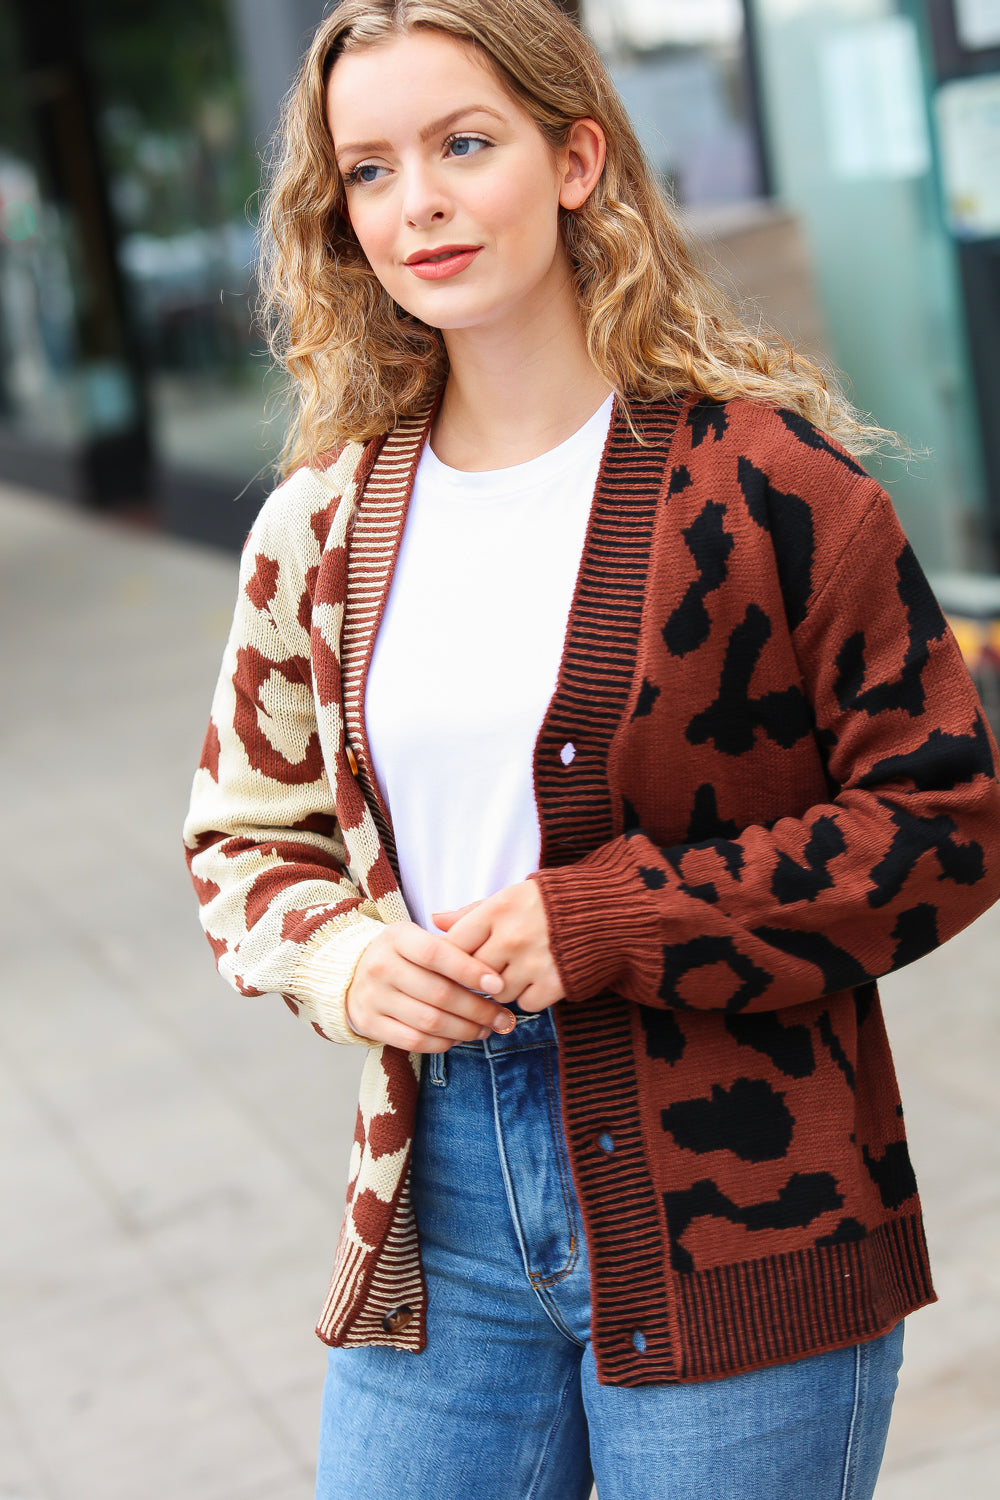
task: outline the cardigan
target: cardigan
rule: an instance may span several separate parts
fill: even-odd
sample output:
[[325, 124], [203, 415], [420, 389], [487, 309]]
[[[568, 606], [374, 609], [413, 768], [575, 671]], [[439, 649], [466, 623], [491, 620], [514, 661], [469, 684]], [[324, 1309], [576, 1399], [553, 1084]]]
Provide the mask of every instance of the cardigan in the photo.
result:
[[[598, 479], [557, 682], [536, 743], [533, 768], [541, 832], [538, 880], [565, 999], [555, 1005], [565, 1132], [591, 1256], [593, 1347], [599, 1381], [627, 1386], [714, 1378], [874, 1338], [933, 1296], [919, 1204], [875, 981], [952, 936], [1000, 895], [1000, 792], [997, 750], [961, 656], [884, 493], [848, 453], [792, 411], [686, 396], [615, 409]], [[238, 601], [184, 834], [204, 926], [221, 972], [243, 995], [276, 992], [324, 1038], [366, 1046], [345, 1213], [319, 1337], [336, 1346], [426, 1347], [426, 1297], [409, 1176], [421, 1057], [360, 1039], [348, 1025], [344, 999], [360, 955], [384, 923], [408, 918], [397, 883], [392, 828], [372, 773], [363, 717], [365, 677], [431, 412], [366, 445], [348, 444], [329, 467], [297, 470], [266, 502], [243, 550]]]

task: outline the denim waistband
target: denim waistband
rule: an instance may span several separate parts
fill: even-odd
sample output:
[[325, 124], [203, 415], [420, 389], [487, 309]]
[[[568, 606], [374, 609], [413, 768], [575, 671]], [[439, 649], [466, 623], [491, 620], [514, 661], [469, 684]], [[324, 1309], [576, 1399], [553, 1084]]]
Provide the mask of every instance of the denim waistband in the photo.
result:
[[456, 1044], [459, 1049], [481, 1051], [488, 1055], [521, 1050], [527, 1048], [556, 1043], [557, 1037], [550, 1008], [538, 1013], [521, 1013], [514, 1008], [516, 1020], [515, 1028], [507, 1034], [494, 1033], [481, 1042], [477, 1041]]
[[[534, 1014], [517, 1010], [516, 1005], [511, 1005], [516, 1021], [513, 1031], [502, 1037], [496, 1032], [484, 1041], [458, 1041], [449, 1052], [477, 1052], [486, 1059], [507, 1052], [525, 1052], [531, 1047], [555, 1047], [558, 1042], [555, 1025], [552, 1018], [552, 1007]], [[435, 1083], [444, 1082], [446, 1052], [436, 1052], [429, 1055], [430, 1076]]]

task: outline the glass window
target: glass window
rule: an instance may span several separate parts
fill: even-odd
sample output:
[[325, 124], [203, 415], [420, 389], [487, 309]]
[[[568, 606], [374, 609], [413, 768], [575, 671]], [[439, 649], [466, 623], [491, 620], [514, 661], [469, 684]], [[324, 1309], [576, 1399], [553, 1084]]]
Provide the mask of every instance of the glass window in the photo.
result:
[[230, 30], [228, 0], [148, 0], [139, 8], [127, 0], [84, 0], [90, 61], [97, 85], [99, 125], [119, 240], [119, 263], [125, 276], [147, 376], [155, 442], [160, 460], [188, 470], [247, 477], [268, 462], [272, 448], [261, 422], [268, 378], [260, 343], [253, 330], [253, 214], [260, 167], [248, 137], [240, 73]]
[[744, 9], [739, 0], [597, 0], [585, 0], [580, 10], [583, 22], [608, 61], [615, 82], [629, 110], [649, 158], [682, 206], [701, 207], [738, 202], [759, 196], [762, 191], [760, 162], [748, 84]]

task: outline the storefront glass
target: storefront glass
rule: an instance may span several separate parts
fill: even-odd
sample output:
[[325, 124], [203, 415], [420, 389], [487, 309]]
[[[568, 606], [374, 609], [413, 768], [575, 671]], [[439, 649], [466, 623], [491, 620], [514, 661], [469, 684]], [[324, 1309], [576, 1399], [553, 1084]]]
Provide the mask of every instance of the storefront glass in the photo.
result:
[[617, 0], [584, 0], [581, 10], [583, 22], [610, 63], [611, 72], [636, 125], [646, 153], [680, 204], [690, 209], [744, 201], [761, 195], [761, 169], [748, 86], [742, 0]]
[[928, 105], [932, 73], [925, 5], [881, 0], [751, 0], [760, 40], [761, 90], [776, 191], [797, 213], [808, 235], [834, 360], [848, 375], [855, 401], [878, 421], [900, 433], [923, 455], [906, 463], [892, 456], [876, 467], [925, 566], [933, 571], [992, 568], [983, 478], [954, 249], [945, 227], [937, 176], [937, 143]]

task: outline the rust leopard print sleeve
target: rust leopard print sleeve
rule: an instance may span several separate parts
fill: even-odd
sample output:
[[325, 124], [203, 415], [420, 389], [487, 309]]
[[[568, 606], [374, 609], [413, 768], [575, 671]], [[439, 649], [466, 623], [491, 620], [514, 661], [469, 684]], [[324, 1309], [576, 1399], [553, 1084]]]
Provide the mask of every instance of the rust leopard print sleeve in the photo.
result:
[[[280, 992], [288, 1005], [331, 1041], [361, 1042], [346, 1021], [344, 998], [358, 960], [385, 920], [374, 902], [362, 893], [366, 846], [376, 844], [360, 810], [349, 854], [337, 808], [345, 801], [329, 780], [343, 766], [345, 751], [341, 716], [332, 714], [322, 743], [314, 688], [313, 657], [336, 658], [343, 613], [347, 569], [341, 563], [364, 450], [353, 444], [328, 471], [300, 470], [278, 488], [261, 511], [243, 552], [236, 611], [212, 706], [211, 717], [184, 832], [191, 873], [201, 905], [202, 921], [221, 973], [244, 995]], [[328, 585], [324, 603], [315, 608], [312, 596], [322, 561]], [[342, 588], [328, 586], [337, 572], [344, 575]]]
[[[702, 401], [689, 406], [674, 438], [659, 507], [649, 520], [648, 557], [642, 559], [643, 615], [631, 641], [612, 612], [588, 620], [588, 640], [631, 674], [604, 767], [619, 833], [570, 861], [538, 872], [554, 952], [568, 998], [578, 1001], [608, 991], [648, 1006], [767, 1012], [866, 984], [947, 940], [1000, 894], [1000, 797], [995, 746], [960, 653], [885, 494], [845, 452], [792, 414]], [[550, 755], [539, 772], [551, 829], [559, 827], [560, 807], [575, 795], [571, 778], [583, 755], [564, 771]], [[560, 741], [595, 710], [574, 703], [566, 683], [556, 701]]]

